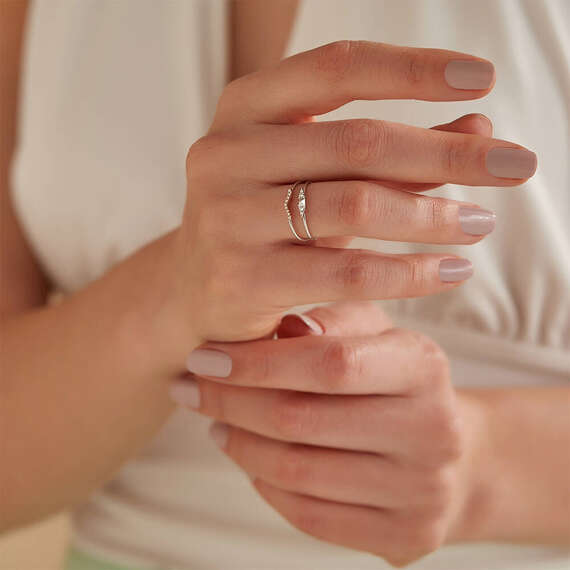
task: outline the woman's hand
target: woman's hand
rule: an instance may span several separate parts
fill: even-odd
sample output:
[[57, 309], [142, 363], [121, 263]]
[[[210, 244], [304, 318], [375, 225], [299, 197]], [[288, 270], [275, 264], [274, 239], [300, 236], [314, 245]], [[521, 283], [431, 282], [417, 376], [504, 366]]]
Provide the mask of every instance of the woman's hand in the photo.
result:
[[313, 309], [305, 323], [295, 316], [286, 316], [278, 330], [285, 339], [235, 343], [209, 343], [189, 355], [188, 368], [200, 377], [185, 379], [172, 387], [174, 399], [222, 422], [214, 424], [212, 434], [226, 454], [249, 474], [262, 497], [296, 527], [318, 538], [381, 556], [396, 565], [405, 564], [434, 550], [446, 541], [471, 538], [469, 526], [477, 523], [472, 507], [474, 496], [482, 507], [482, 497], [470, 476], [470, 466], [476, 454], [482, 430], [477, 407], [457, 398], [450, 384], [447, 360], [441, 349], [429, 339], [411, 331], [395, 329], [376, 305], [367, 303], [347, 303]]
[[[375, 43], [340, 41], [285, 59], [276, 66], [243, 77], [229, 84], [220, 98], [215, 118], [208, 134], [191, 146], [187, 159], [188, 198], [180, 231], [176, 231], [173, 288], [166, 297], [178, 319], [190, 323], [196, 340], [242, 340], [262, 337], [274, 329], [282, 313], [295, 305], [345, 299], [377, 299], [426, 295], [452, 289], [471, 275], [471, 263], [443, 254], [385, 255], [367, 250], [343, 249], [351, 236], [441, 244], [474, 244], [493, 228], [494, 215], [471, 204], [418, 195], [409, 190], [424, 190], [446, 182], [470, 185], [512, 186], [523, 183], [535, 171], [536, 155], [513, 143], [490, 138], [491, 125], [483, 116], [471, 115], [447, 125], [426, 129], [378, 120], [362, 119], [314, 123], [314, 118], [356, 99], [407, 98], [440, 101], [476, 99], [489, 93], [495, 78], [491, 63], [465, 54], [441, 50], [408, 48]], [[318, 247], [298, 247], [290, 232], [283, 206], [287, 190], [295, 180], [313, 180], [307, 191], [307, 218]]]

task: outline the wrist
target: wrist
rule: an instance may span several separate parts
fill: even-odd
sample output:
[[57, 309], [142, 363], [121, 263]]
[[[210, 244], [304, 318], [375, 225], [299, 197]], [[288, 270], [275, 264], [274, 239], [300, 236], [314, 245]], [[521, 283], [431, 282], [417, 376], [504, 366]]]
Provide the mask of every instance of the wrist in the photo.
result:
[[465, 451], [460, 462], [458, 477], [460, 490], [459, 507], [451, 528], [448, 542], [463, 542], [492, 540], [491, 524], [495, 516], [492, 509], [495, 502], [493, 495], [494, 489], [493, 481], [495, 480], [497, 469], [491, 448], [493, 441], [492, 414], [488, 401], [480, 391], [460, 390], [457, 394], [464, 426]]
[[152, 370], [162, 374], [177, 374], [183, 369], [185, 359], [188, 353], [202, 342], [193, 326], [189, 314], [189, 309], [185, 306], [180, 286], [179, 270], [176, 253], [177, 249], [178, 230], [174, 230], [141, 249], [125, 262], [126, 266], [119, 269], [129, 273], [130, 286], [128, 300], [125, 304], [120, 334], [121, 339], [145, 372]]

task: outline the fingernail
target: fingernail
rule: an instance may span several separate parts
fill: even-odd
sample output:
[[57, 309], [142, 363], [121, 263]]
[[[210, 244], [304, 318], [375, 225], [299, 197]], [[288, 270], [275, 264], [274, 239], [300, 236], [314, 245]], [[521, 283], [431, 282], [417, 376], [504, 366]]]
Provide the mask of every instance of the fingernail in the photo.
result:
[[194, 409], [198, 409], [200, 405], [200, 391], [197, 382], [191, 379], [187, 379], [174, 382], [169, 388], [169, 397], [176, 403], [183, 406], [187, 406]]
[[320, 324], [308, 315], [300, 314], [291, 314], [285, 316], [284, 319], [287, 319], [287, 327], [289, 328], [294, 327], [295, 333], [300, 336], [310, 333], [314, 335], [321, 335], [325, 332]]
[[494, 212], [483, 209], [471, 207], [459, 207], [459, 219], [461, 228], [464, 233], [471, 235], [485, 235], [491, 233], [495, 227], [496, 216]]
[[228, 426], [226, 424], [215, 422], [210, 426], [209, 434], [217, 445], [222, 449], [224, 449], [227, 443], [229, 432]]
[[494, 67], [492, 63], [484, 61], [470, 60], [452, 60], [446, 65], [444, 73], [446, 82], [452, 87], [458, 89], [486, 89], [491, 85], [494, 74]]
[[486, 157], [486, 167], [489, 173], [496, 177], [509, 178], [528, 178], [534, 174], [537, 166], [537, 159], [536, 154], [531, 151], [525, 149], [501, 147], [496, 147], [489, 150]]
[[469, 278], [473, 275], [473, 267], [471, 262], [466, 259], [459, 259], [456, 258], [452, 259], [445, 259], [440, 262], [439, 271], [440, 278], [442, 282], [456, 282], [465, 280]]
[[222, 351], [211, 349], [196, 349], [190, 353], [186, 361], [186, 366], [189, 371], [196, 374], [223, 378], [230, 375], [232, 368], [232, 360], [230, 356]]

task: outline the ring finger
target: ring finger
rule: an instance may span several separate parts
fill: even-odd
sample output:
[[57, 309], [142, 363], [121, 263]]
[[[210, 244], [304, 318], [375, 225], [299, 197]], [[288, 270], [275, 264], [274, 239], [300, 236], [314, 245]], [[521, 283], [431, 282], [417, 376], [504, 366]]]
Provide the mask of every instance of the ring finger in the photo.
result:
[[238, 465], [251, 476], [259, 478], [281, 489], [334, 501], [386, 508], [418, 507], [428, 504], [436, 486], [433, 481], [427, 480], [427, 476], [417, 478], [413, 469], [401, 469], [399, 464], [377, 454], [356, 452], [281, 442], [221, 423], [213, 423], [211, 432], [219, 447]]
[[[313, 237], [354, 236], [386, 240], [440, 244], [473, 244], [495, 229], [495, 214], [476, 205], [443, 198], [427, 196], [386, 187], [370, 181], [347, 180], [310, 183], [305, 189], [306, 217], [309, 228]], [[281, 186], [265, 190], [252, 190], [249, 198], [238, 202], [238, 206], [251, 221], [249, 235], [262, 242], [293, 239], [282, 205], [289, 186]], [[289, 204], [293, 225], [297, 232], [307, 237], [297, 207], [298, 187], [292, 195]]]

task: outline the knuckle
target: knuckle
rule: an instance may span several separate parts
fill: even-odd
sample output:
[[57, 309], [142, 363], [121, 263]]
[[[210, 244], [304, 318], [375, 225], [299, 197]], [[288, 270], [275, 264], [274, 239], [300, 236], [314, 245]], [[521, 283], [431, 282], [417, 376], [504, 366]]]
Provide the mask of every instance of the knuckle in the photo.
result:
[[469, 140], [464, 138], [461, 139], [445, 137], [441, 146], [441, 163], [444, 174], [450, 177], [462, 176], [468, 172], [472, 159], [473, 151], [472, 144]]
[[[189, 182], [197, 178], [203, 180], [204, 178], [211, 177], [211, 173], [219, 170], [224, 150], [230, 139], [223, 133], [205, 135], [196, 140], [189, 148], [186, 155], [186, 172]], [[194, 185], [193, 190], [199, 189], [202, 185], [198, 183]]]
[[347, 185], [346, 189], [341, 193], [341, 196], [336, 205], [337, 209], [336, 216], [340, 223], [349, 228], [361, 227], [370, 222], [374, 212], [374, 195], [366, 184], [357, 182]]
[[363, 49], [363, 42], [351, 40], [339, 40], [323, 46], [317, 50], [316, 66], [318, 72], [324, 73], [328, 80], [336, 84], [344, 82], [351, 70], [355, 62], [359, 57]]
[[202, 162], [212, 151], [215, 147], [215, 143], [212, 139], [213, 137], [209, 135], [204, 135], [195, 141], [190, 147], [187, 152], [186, 159], [186, 168], [188, 173], [192, 172], [196, 166]]
[[426, 60], [424, 56], [419, 53], [412, 51], [410, 51], [405, 53], [405, 64], [403, 67], [403, 75], [405, 82], [413, 86], [416, 85], [424, 80], [426, 73]]
[[421, 221], [429, 231], [439, 234], [448, 230], [452, 225], [452, 219], [453, 211], [451, 206], [445, 199], [437, 198], [433, 198], [417, 197], [418, 202], [417, 207], [418, 211], [421, 212]]
[[281, 397], [276, 399], [271, 415], [271, 421], [273, 429], [279, 438], [289, 441], [296, 441], [301, 442], [307, 439], [313, 433], [316, 423], [315, 416], [315, 412], [309, 398], [305, 395], [300, 393], [291, 392], [282, 394]]
[[315, 372], [321, 379], [322, 384], [333, 392], [346, 391], [347, 387], [351, 386], [357, 382], [360, 375], [359, 370], [359, 359], [358, 350], [355, 344], [342, 340], [334, 339], [329, 342], [324, 349], [322, 355], [322, 360], [317, 362], [317, 367]]
[[244, 87], [248, 80], [247, 76], [242, 76], [232, 80], [225, 85], [220, 96], [220, 100], [225, 102], [233, 100], [237, 96], [244, 91]]
[[382, 150], [387, 143], [388, 129], [384, 123], [371, 119], [356, 119], [339, 122], [333, 127], [333, 144], [335, 152], [341, 162], [351, 168], [365, 168], [378, 164]]
[[398, 286], [405, 289], [408, 293], [421, 292], [424, 287], [428, 277], [425, 264], [422, 257], [413, 255], [412, 256], [400, 258], [401, 264], [395, 267], [394, 281], [396, 281]]
[[234, 79], [225, 86], [221, 93], [218, 102], [217, 109], [218, 113], [221, 110], [225, 112], [230, 110], [238, 104], [243, 103], [247, 98], [250, 91], [250, 84], [251, 74], [247, 74]]
[[362, 254], [350, 252], [342, 261], [337, 272], [338, 276], [337, 280], [340, 282], [341, 287], [349, 292], [360, 293], [368, 288], [373, 279], [373, 265]]

